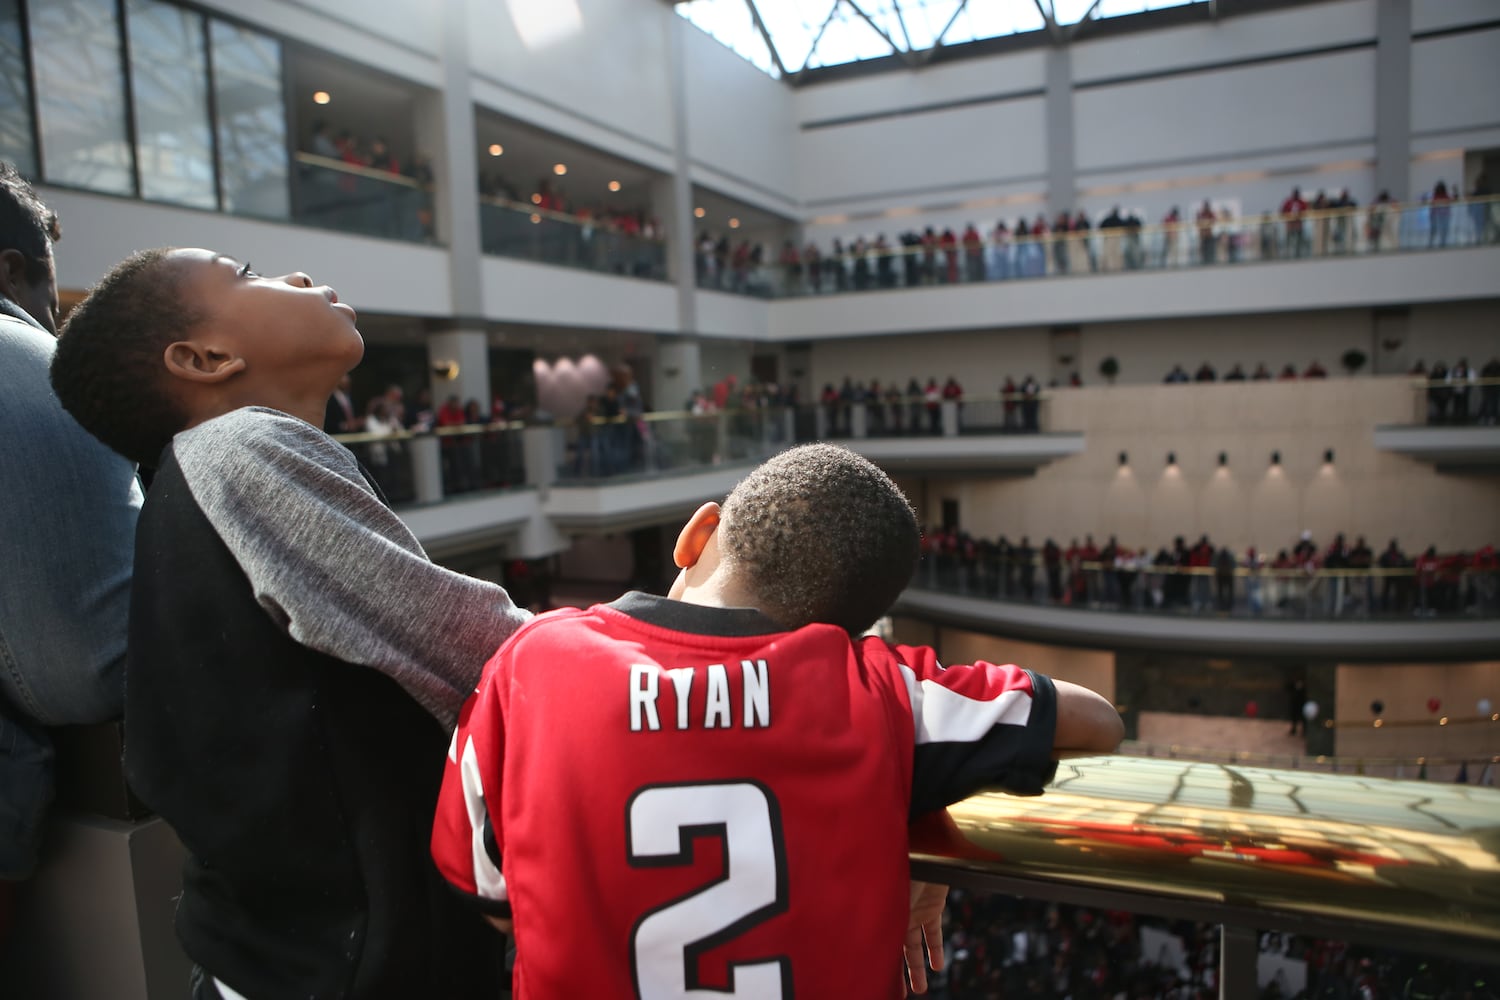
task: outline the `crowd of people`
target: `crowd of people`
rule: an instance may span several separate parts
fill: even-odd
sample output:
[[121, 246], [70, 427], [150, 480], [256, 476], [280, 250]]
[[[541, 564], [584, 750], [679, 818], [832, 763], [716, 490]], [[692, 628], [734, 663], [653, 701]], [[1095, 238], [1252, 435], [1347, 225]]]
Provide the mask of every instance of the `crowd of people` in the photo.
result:
[[482, 234], [485, 252], [541, 260], [548, 263], [576, 266], [607, 273], [659, 280], [666, 279], [666, 235], [659, 221], [645, 207], [600, 201], [574, 203], [560, 184], [547, 177], [539, 180], [530, 194], [524, 195], [500, 173], [489, 171], [480, 174], [480, 194], [496, 203], [497, 211], [482, 213]]
[[1313, 617], [1491, 614], [1500, 609], [1500, 562], [1493, 544], [1475, 550], [1441, 553], [1432, 545], [1412, 557], [1393, 539], [1378, 553], [1359, 535], [1351, 545], [1342, 532], [1326, 547], [1320, 547], [1307, 532], [1271, 557], [1251, 546], [1241, 552], [1213, 543], [1206, 534], [1191, 543], [1179, 535], [1170, 545], [1131, 547], [1111, 536], [1101, 547], [1090, 534], [1063, 547], [1050, 537], [1036, 548], [1027, 535], [1013, 543], [1003, 535], [991, 540], [954, 528], [935, 527], [924, 534], [920, 584], [998, 599], [1122, 611], [1149, 610], [1202, 614], [1295, 615]]
[[[1427, 422], [1433, 424], [1496, 426], [1500, 421], [1500, 356], [1491, 358], [1477, 373], [1462, 356], [1451, 367], [1438, 359], [1429, 369], [1419, 359], [1409, 374], [1427, 379]], [[1472, 408], [1476, 397], [1478, 401], [1477, 411]]]
[[1207, 200], [1186, 213], [1175, 205], [1152, 227], [1136, 212], [1117, 205], [1096, 220], [1081, 210], [1001, 220], [984, 232], [972, 220], [962, 228], [932, 226], [900, 232], [892, 241], [883, 233], [833, 239], [829, 245], [785, 239], [779, 249], [706, 231], [698, 234], [695, 257], [699, 286], [756, 295], [795, 295], [996, 281], [1011, 279], [1281, 259], [1500, 242], [1500, 211], [1482, 174], [1472, 187], [1466, 211], [1455, 212], [1462, 189], [1441, 181], [1411, 205], [1402, 205], [1383, 192], [1362, 212], [1347, 188], [1334, 194], [1319, 190], [1309, 201], [1296, 186], [1276, 210], [1241, 218], [1230, 205]]
[[[1264, 362], [1258, 363], [1254, 371], [1247, 374], [1237, 361], [1221, 379], [1225, 382], [1266, 381], [1294, 381], [1298, 379], [1321, 379], [1329, 377], [1327, 370], [1315, 359], [1299, 374], [1296, 365], [1287, 363], [1274, 375]], [[1217, 370], [1205, 360], [1191, 376], [1180, 364], [1175, 364], [1163, 379], [1163, 384], [1206, 383], [1220, 381]]]
[[[1220, 932], [1215, 924], [1139, 916], [1129, 912], [1029, 901], [1000, 893], [986, 894], [953, 890], [947, 918], [946, 972], [933, 983], [932, 1000], [1004, 1000], [1015, 996], [1051, 1000], [1209, 1000], [1219, 996]], [[1500, 968], [1453, 961], [1438, 962], [1388, 949], [1267, 931], [1260, 934], [1257, 951], [1267, 970], [1254, 991], [1263, 1000], [1494, 1000], [1500, 996]]]

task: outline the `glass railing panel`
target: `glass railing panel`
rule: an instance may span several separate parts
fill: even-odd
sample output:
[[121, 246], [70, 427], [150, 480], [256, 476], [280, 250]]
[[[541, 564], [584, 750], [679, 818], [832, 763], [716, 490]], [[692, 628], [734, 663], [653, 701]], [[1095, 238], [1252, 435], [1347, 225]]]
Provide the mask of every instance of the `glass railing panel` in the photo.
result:
[[350, 233], [430, 244], [435, 238], [431, 187], [410, 177], [347, 163], [300, 151], [295, 158], [295, 221], [301, 224]]
[[1495, 426], [1500, 423], [1500, 361], [1490, 357], [1477, 372], [1465, 360], [1450, 367], [1443, 363], [1435, 364], [1431, 372], [1413, 372], [1413, 423], [1452, 426]]
[[445, 497], [485, 490], [508, 489], [525, 485], [525, 467], [521, 425], [502, 424], [470, 425], [439, 428], [435, 433], [439, 440], [442, 490]]
[[338, 435], [336, 439], [351, 451], [391, 504], [412, 503], [416, 498], [416, 480], [413, 463], [413, 436], [404, 431], [388, 434], [368, 434], [362, 433]]
[[1500, 244], [1500, 195], [1433, 204], [1402, 205], [1386, 203], [1347, 209], [1322, 209], [1295, 215], [1270, 215], [1150, 225], [1110, 225], [1086, 230], [1025, 235], [994, 233], [927, 246], [875, 245], [859, 242], [836, 253], [823, 246], [816, 257], [799, 250], [794, 258], [758, 262], [737, 250], [727, 258], [704, 252], [696, 256], [699, 287], [739, 294], [779, 298], [915, 287], [934, 287], [1093, 274], [1178, 269], [1268, 261], [1287, 261]]
[[794, 411], [781, 407], [735, 409], [699, 415], [684, 413], [650, 413], [637, 420], [592, 418], [576, 420], [560, 430], [564, 443], [558, 456], [558, 479], [575, 483], [695, 471], [725, 464], [753, 463], [776, 453], [796, 441], [796, 421]]
[[621, 224], [549, 211], [527, 204], [483, 196], [480, 200], [482, 252], [492, 255], [517, 258], [619, 275], [665, 281], [667, 277], [666, 244], [664, 240], [628, 232]]

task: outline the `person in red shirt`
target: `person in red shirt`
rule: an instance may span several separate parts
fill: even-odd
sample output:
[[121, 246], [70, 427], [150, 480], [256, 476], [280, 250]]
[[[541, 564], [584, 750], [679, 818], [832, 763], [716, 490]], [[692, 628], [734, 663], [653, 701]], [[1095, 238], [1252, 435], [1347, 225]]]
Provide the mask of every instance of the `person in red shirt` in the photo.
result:
[[[708, 502], [690, 518], [673, 551], [681, 572], [666, 598], [633, 592], [610, 604], [540, 616], [503, 644], [460, 714], [437, 806], [431, 849], [440, 874], [516, 938], [515, 998], [687, 996], [899, 998], [904, 943], [913, 987], [922, 989], [922, 927], [936, 933], [936, 913], [912, 911], [908, 890], [908, 822], [991, 785], [1035, 795], [1055, 772], [1054, 747], [1110, 751], [1124, 731], [1110, 703], [1085, 689], [1009, 665], [939, 665], [933, 651], [860, 636], [905, 588], [917, 559], [919, 530], [910, 504], [884, 473], [856, 454], [828, 445], [809, 445], [773, 457], [737, 486], [723, 505]], [[927, 941], [939, 965], [940, 941]]]
[[1309, 245], [1302, 217], [1308, 209], [1308, 205], [1301, 195], [1300, 188], [1294, 187], [1290, 196], [1282, 203], [1281, 211], [1286, 239], [1286, 255], [1297, 257], [1306, 256], [1309, 251]]
[[1216, 238], [1213, 232], [1218, 216], [1206, 198], [1196, 215], [1197, 228], [1199, 237], [1199, 264], [1214, 264], [1216, 259]]
[[1430, 546], [1417, 559], [1415, 565], [1415, 573], [1417, 589], [1417, 613], [1422, 616], [1431, 616], [1435, 614], [1435, 605], [1436, 591], [1439, 581], [1440, 558], [1437, 554], [1435, 546]]
[[943, 253], [944, 265], [943, 274], [945, 283], [956, 284], [959, 279], [958, 239], [951, 228], [945, 228], [939, 240], [939, 245]]

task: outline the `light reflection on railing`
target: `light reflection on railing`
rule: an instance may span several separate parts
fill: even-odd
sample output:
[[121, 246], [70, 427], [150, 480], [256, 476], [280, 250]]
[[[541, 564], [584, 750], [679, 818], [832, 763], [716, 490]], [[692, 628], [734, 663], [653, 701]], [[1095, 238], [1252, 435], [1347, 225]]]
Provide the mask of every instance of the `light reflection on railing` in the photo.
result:
[[[1116, 756], [1064, 760], [1051, 787], [1039, 798], [1020, 798], [996, 792], [978, 794], [917, 825], [912, 836], [912, 877], [1017, 896], [1216, 923], [1225, 930], [1222, 997], [1256, 996], [1254, 930], [1265, 929], [1404, 948], [1491, 964], [1500, 952], [1500, 839], [1495, 836], [1500, 790], [1470, 785], [1399, 782], [1367, 776], [1277, 770], [1238, 763], [1208, 763]], [[1249, 948], [1229, 946], [1235, 932], [1250, 940]]]

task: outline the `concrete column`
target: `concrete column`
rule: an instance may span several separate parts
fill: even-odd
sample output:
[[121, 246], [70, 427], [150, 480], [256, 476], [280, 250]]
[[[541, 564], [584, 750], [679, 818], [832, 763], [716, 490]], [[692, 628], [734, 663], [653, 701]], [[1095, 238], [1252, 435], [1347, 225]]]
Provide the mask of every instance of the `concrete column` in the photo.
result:
[[1412, 19], [1411, 0], [1377, 0], [1376, 25], [1375, 108], [1375, 144], [1376, 150], [1375, 191], [1371, 193], [1372, 199], [1385, 189], [1395, 200], [1408, 201], [1414, 193], [1409, 190], [1411, 147], [1411, 97]]
[[[432, 392], [434, 407], [438, 407], [451, 395], [458, 395], [461, 405], [471, 399], [478, 400], [487, 414], [491, 398], [491, 386], [488, 367], [488, 342], [485, 333], [471, 330], [455, 330], [429, 334], [427, 340], [429, 367], [429, 384]], [[442, 372], [452, 370], [450, 365], [458, 365], [456, 377], [450, 378]]]
[[694, 226], [688, 126], [685, 32], [693, 29], [680, 17], [663, 18], [668, 34], [669, 84], [672, 115], [672, 140], [674, 153], [673, 176], [662, 179], [654, 193], [653, 203], [665, 227], [668, 241], [668, 271], [678, 291], [678, 329], [687, 332], [697, 332], [694, 256]]
[[418, 115], [418, 139], [432, 157], [437, 183], [435, 221], [439, 236], [450, 248], [449, 269], [453, 316], [477, 326], [484, 314], [480, 262], [481, 248], [474, 102], [471, 87], [468, 0], [449, 0], [436, 9], [444, 20], [441, 94], [428, 96]]
[[439, 440], [436, 436], [428, 434], [412, 438], [408, 443], [411, 455], [413, 478], [417, 503], [428, 504], [441, 502], [444, 498]]
[[549, 426], [529, 426], [521, 430], [526, 484], [544, 489], [556, 482], [558, 475], [558, 466], [563, 454], [563, 429]]
[[1045, 63], [1045, 107], [1048, 196], [1048, 215], [1053, 218], [1062, 211], [1076, 211], [1076, 175], [1072, 77], [1070, 48], [1054, 44], [1047, 49]]
[[959, 401], [949, 399], [941, 401], [941, 421], [942, 435], [948, 437], [956, 437], [959, 432]]
[[653, 364], [652, 387], [657, 410], [673, 410], [684, 407], [695, 389], [709, 389], [702, 382], [701, 343], [697, 338], [663, 339], [659, 340]]

